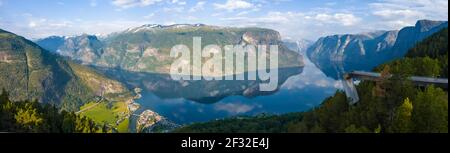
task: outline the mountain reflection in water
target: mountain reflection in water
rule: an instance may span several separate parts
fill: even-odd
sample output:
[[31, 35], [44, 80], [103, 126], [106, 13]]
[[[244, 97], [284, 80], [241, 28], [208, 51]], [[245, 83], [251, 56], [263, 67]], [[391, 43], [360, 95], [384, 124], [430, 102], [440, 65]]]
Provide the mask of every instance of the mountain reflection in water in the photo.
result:
[[[178, 124], [185, 124], [195, 122], [201, 122], [229, 117], [239, 115], [256, 115], [261, 113], [278, 114], [302, 111], [307, 110], [319, 104], [326, 97], [331, 96], [337, 88], [328, 86], [318, 86], [313, 84], [301, 85], [302, 87], [292, 88], [297, 84], [302, 81], [304, 67], [295, 67], [291, 68], [279, 68], [279, 89], [269, 92], [263, 92], [259, 91], [260, 80], [252, 81], [232, 81], [228, 80], [212, 81], [175, 81], [167, 74], [139, 73], [115, 69], [96, 68], [110, 77], [121, 81], [127, 85], [130, 89], [138, 87], [143, 89], [141, 98], [135, 101], [142, 107], [134, 113], [138, 114], [147, 109], [152, 110], [172, 121]], [[135, 119], [131, 118], [131, 126]]]
[[[127, 85], [131, 89], [138, 87], [143, 89], [146, 92], [150, 92], [162, 99], [173, 99], [182, 98], [205, 104], [217, 102], [226, 97], [236, 95], [241, 95], [247, 97], [253, 97], [275, 93], [278, 89], [274, 91], [260, 91], [260, 84], [269, 82], [259, 80], [258, 74], [255, 80], [213, 80], [209, 81], [203, 80], [173, 80], [169, 74], [134, 72], [127, 71], [118, 69], [96, 68], [109, 77], [119, 80]], [[292, 67], [288, 68], [280, 68], [278, 71], [278, 87], [282, 85], [289, 77], [302, 73], [303, 67]], [[247, 78], [248, 72], [243, 75]]]

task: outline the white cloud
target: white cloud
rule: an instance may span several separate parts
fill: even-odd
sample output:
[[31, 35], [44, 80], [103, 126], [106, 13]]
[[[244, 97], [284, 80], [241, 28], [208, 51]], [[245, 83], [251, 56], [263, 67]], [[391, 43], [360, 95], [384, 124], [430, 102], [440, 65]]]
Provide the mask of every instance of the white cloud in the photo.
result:
[[235, 103], [219, 103], [215, 105], [214, 109], [220, 111], [225, 111], [232, 115], [243, 114], [241, 113], [246, 113], [253, 110], [256, 107], [252, 105], [243, 104], [239, 102]]
[[340, 24], [344, 26], [351, 26], [357, 24], [361, 19], [352, 14], [346, 13], [342, 13], [330, 14], [320, 13], [322, 14], [318, 14], [313, 18], [316, 19], [318, 21], [325, 23], [336, 23]]
[[189, 12], [196, 12], [200, 10], [203, 10], [206, 3], [205, 1], [200, 1], [196, 3], [196, 5], [191, 8], [190, 8]]
[[[417, 20], [421, 19], [442, 20], [448, 20], [448, 0], [413, 0], [415, 1], [407, 0], [382, 0], [375, 3], [370, 3], [369, 7], [373, 16], [377, 17], [380, 21], [379, 23], [389, 26], [389, 28], [397, 29], [406, 26], [414, 24]], [[381, 24], [377, 26], [382, 26]]]
[[51, 22], [47, 24], [48, 26], [56, 28], [68, 28], [73, 26], [73, 22], [69, 21], [62, 21], [60, 22]]
[[34, 21], [30, 21], [28, 25], [30, 28], [33, 28], [37, 26], [37, 25]]
[[79, 35], [84, 33], [91, 34], [103, 34], [103, 35], [123, 30], [132, 27], [140, 26], [141, 25], [146, 24], [146, 21], [137, 21], [117, 19], [118, 20], [94, 20], [96, 21], [88, 20], [76, 19], [72, 20], [58, 19], [50, 19], [38, 17], [28, 13], [22, 15], [23, 18], [14, 22], [2, 22], [2, 28], [7, 29], [7, 30], [30, 39], [41, 38], [50, 36], [55, 35], [65, 35], [63, 36]]
[[380, 10], [374, 11], [373, 14], [374, 15], [381, 18], [384, 23], [394, 28], [398, 28], [402, 27], [407, 26], [420, 19], [426, 18], [424, 14], [420, 12], [412, 10], [406, 9], [400, 9], [396, 10], [390, 9], [382, 9]]
[[227, 0], [225, 4], [214, 3], [215, 8], [221, 10], [233, 11], [239, 9], [244, 9], [253, 8], [255, 5], [251, 3], [244, 0]]
[[231, 17], [224, 17], [220, 19], [225, 22], [226, 25], [231, 26], [236, 26], [236, 25], [244, 27], [247, 26], [253, 26], [269, 28], [279, 31], [282, 35], [283, 38], [288, 37], [296, 39], [300, 39], [305, 38], [313, 40], [321, 36], [339, 33], [344, 33], [353, 32], [356, 30], [360, 30], [365, 27], [358, 24], [361, 23], [362, 19], [354, 14], [341, 12], [331, 13], [303, 12], [291, 12], [269, 12], [260, 16], [256, 17], [237, 16]]
[[187, 16], [186, 19], [187, 20], [192, 22], [200, 20], [198, 19], [200, 18], [193, 16]]
[[253, 0], [254, 2], [258, 2], [263, 4], [267, 4], [276, 5], [280, 4], [284, 2], [290, 2], [294, 0]]
[[90, 5], [92, 7], [96, 7], [97, 5], [97, 1], [95, 0], [90, 0], [89, 6]]
[[164, 7], [163, 10], [164, 12], [168, 13], [172, 12], [170, 13], [182, 13], [184, 11], [184, 7], [180, 6], [176, 6], [174, 7]]
[[186, 5], [187, 4], [186, 1], [178, 0], [172, 0], [172, 2], [171, 3], [179, 5]]
[[149, 19], [154, 17], [155, 15], [155, 13], [151, 13], [143, 17], [146, 19]]
[[164, 4], [173, 4], [183, 6], [181, 5], [185, 5], [188, 3], [184, 0], [113, 0], [112, 3], [114, 5], [120, 8], [120, 9], [117, 10], [120, 11], [123, 9], [126, 9], [134, 7], [143, 7], [153, 5], [164, 2], [167, 2]]
[[252, 12], [256, 12], [260, 11], [260, 8], [254, 7], [256, 8], [254, 8], [250, 10], [248, 10], [242, 11], [236, 14], [238, 16], [246, 15], [252, 13]]
[[24, 16], [26, 21], [29, 28], [38, 29], [52, 29], [57, 30], [61, 28], [69, 28], [73, 26], [73, 22], [72, 21], [64, 20], [52, 20], [44, 18], [36, 17], [31, 14], [27, 13], [26, 13], [21, 16]]
[[112, 4], [116, 6], [120, 7], [124, 9], [138, 6], [140, 7], [152, 5], [158, 3], [158, 2], [162, 2], [164, 0], [113, 0]]
[[385, 19], [394, 19], [402, 17], [410, 18], [411, 17], [421, 17], [425, 16], [421, 13], [417, 11], [405, 9], [399, 10], [385, 9], [381, 9], [383, 10], [378, 10], [373, 12], [374, 15], [381, 17]]
[[305, 67], [303, 68], [303, 72], [299, 75], [294, 76], [289, 78], [281, 87], [281, 89], [293, 90], [294, 89], [303, 89], [307, 87], [314, 87], [321, 88], [325, 89], [330, 88], [342, 89], [342, 85], [341, 81], [338, 81], [328, 77], [309, 60], [308, 57], [304, 57]]
[[278, 24], [289, 23], [294, 22], [300, 20], [304, 22], [327, 23], [334, 24], [338, 24], [344, 26], [351, 26], [356, 24], [361, 21], [361, 19], [352, 14], [346, 13], [340, 13], [330, 14], [324, 13], [316, 14], [297, 12], [268, 12], [267, 15], [259, 17], [252, 18], [248, 17], [232, 17], [222, 18], [222, 20], [239, 20], [243, 22], [252, 22], [272, 24]]

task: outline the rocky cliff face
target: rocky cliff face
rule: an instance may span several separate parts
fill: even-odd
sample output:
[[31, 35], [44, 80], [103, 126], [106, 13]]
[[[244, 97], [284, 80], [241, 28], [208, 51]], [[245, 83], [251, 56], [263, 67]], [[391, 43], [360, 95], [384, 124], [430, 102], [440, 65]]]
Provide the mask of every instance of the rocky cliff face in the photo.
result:
[[73, 60], [79, 61], [83, 64], [88, 64], [95, 63], [100, 57], [103, 52], [103, 44], [96, 36], [84, 34], [83, 35], [77, 36], [68, 37], [64, 36], [52, 36], [47, 38], [35, 40], [37, 44], [46, 49], [61, 55], [69, 57]]
[[328, 75], [335, 78], [339, 78], [338, 73], [335, 72], [336, 68], [332, 68], [332, 65], [341, 65], [343, 71], [362, 70], [370, 70], [376, 66], [387, 61], [402, 57], [411, 48], [418, 42], [438, 31], [448, 26], [448, 22], [439, 21], [419, 20], [415, 26], [402, 28], [400, 31], [380, 31], [362, 34], [356, 34], [336, 35], [324, 37], [321, 38], [308, 49], [307, 55], [311, 60], [314, 63]]

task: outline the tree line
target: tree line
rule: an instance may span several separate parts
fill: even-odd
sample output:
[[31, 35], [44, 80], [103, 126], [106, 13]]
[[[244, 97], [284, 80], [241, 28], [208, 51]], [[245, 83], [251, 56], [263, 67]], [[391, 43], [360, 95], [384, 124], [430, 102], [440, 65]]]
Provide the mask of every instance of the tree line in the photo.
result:
[[53, 105], [49, 104], [42, 104], [36, 101], [31, 101], [27, 100], [23, 101], [11, 101], [7, 91], [3, 90], [0, 96], [0, 132], [36, 133], [97, 133], [107, 131], [107, 129], [101, 125], [97, 125], [94, 121], [86, 117], [78, 115], [73, 112], [62, 111]]

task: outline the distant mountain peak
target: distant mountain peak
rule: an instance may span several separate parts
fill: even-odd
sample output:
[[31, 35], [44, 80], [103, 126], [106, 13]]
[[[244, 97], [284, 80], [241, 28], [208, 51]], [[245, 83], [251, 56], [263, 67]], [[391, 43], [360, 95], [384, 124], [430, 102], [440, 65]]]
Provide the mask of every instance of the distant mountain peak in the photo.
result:
[[307, 48], [311, 46], [309, 45], [312, 45], [313, 41], [305, 39], [294, 40], [292, 39], [284, 39], [283, 42], [286, 46], [287, 47], [291, 50], [295, 51], [302, 55], [306, 52]]
[[424, 20], [418, 20], [415, 25], [416, 28], [423, 32], [423, 31], [427, 31], [433, 28], [435, 28], [435, 27], [444, 23], [448, 23], [448, 21], [440, 21]]
[[128, 28], [125, 32], [129, 32], [133, 33], [142, 31], [151, 30], [159, 29], [176, 28], [185, 28], [200, 27], [207, 26], [207, 25], [199, 23], [197, 24], [173, 24], [169, 25], [153, 24], [145, 24], [141, 26], [137, 27]]

